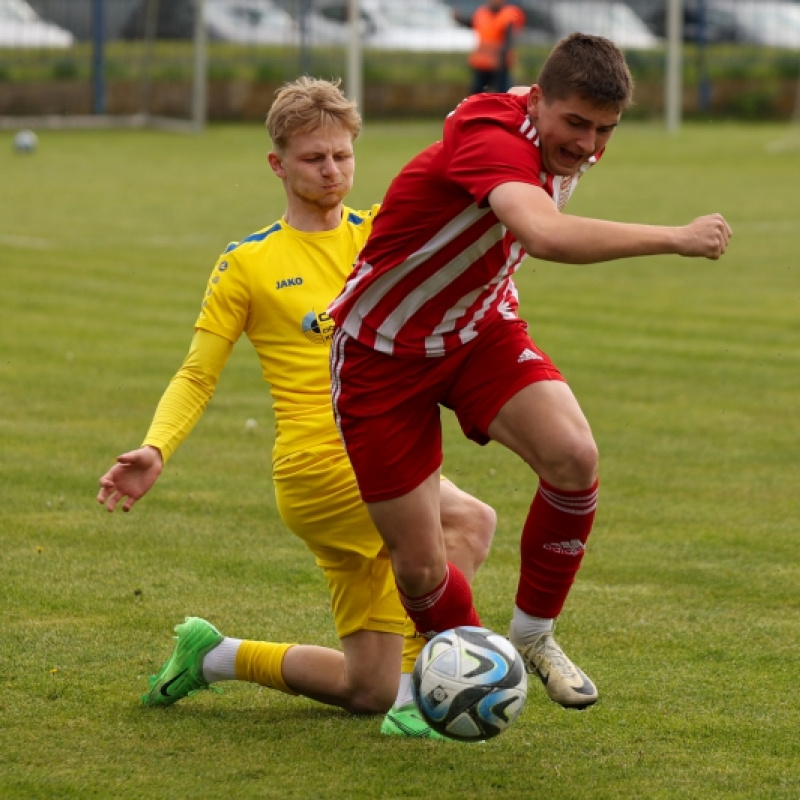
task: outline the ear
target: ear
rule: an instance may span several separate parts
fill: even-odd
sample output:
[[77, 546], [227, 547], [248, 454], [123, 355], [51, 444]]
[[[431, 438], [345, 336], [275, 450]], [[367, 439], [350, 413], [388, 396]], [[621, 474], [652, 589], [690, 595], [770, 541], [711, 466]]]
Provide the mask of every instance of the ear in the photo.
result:
[[277, 177], [282, 179], [286, 177], [286, 173], [284, 169], [282, 161], [278, 153], [274, 151], [269, 151], [267, 158], [270, 167]]
[[538, 119], [539, 113], [539, 107], [542, 101], [542, 93], [538, 84], [533, 84], [530, 89], [530, 92], [528, 96], [527, 110], [529, 117], [533, 120]]

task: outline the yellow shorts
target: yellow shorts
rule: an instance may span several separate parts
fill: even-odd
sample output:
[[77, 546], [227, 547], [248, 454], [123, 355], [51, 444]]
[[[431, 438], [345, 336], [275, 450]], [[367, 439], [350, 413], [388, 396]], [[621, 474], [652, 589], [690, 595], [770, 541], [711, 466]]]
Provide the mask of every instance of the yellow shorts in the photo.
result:
[[407, 632], [408, 619], [399, 601], [389, 556], [360, 496], [350, 463], [342, 445], [322, 445], [281, 459], [274, 467], [273, 475], [278, 510], [287, 526], [306, 543], [327, 578], [337, 634], [340, 639], [361, 629], [402, 635]]

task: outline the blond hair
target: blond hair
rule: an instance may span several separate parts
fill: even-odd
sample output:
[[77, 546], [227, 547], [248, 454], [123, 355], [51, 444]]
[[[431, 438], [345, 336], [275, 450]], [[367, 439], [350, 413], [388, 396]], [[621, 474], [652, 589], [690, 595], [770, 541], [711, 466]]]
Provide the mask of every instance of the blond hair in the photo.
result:
[[267, 115], [266, 125], [274, 147], [279, 151], [285, 149], [290, 139], [297, 134], [305, 134], [330, 125], [337, 126], [349, 132], [354, 141], [361, 132], [362, 121], [355, 103], [347, 99], [339, 88], [340, 80], [330, 81], [304, 76], [281, 87], [276, 93], [276, 97]]

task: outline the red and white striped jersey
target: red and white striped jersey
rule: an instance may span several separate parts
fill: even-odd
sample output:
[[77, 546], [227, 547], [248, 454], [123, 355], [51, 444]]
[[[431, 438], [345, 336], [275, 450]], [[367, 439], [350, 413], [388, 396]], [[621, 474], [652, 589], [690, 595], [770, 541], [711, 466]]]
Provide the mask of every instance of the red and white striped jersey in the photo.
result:
[[[543, 171], [538, 134], [526, 112], [527, 98], [508, 94], [485, 94], [468, 97], [447, 117], [442, 138], [410, 161], [390, 185], [369, 237], [341, 294], [328, 309], [338, 327], [371, 349], [401, 357], [440, 356], [473, 339], [494, 316], [515, 310], [513, 275], [526, 253], [493, 213], [486, 200], [493, 189], [506, 182], [522, 182], [542, 187], [562, 209], [580, 176], [559, 178]], [[597, 160], [594, 156], [582, 171]]]

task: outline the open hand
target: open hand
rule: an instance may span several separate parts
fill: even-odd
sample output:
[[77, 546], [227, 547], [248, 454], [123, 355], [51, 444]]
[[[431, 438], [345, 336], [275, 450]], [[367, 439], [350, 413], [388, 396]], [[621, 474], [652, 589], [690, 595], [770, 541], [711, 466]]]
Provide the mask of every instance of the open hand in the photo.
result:
[[128, 512], [139, 498], [145, 494], [157, 480], [163, 468], [163, 460], [160, 452], [156, 447], [147, 446], [119, 455], [116, 463], [99, 481], [101, 487], [97, 497], [98, 502], [105, 505], [109, 512], [113, 512], [120, 500], [126, 498], [122, 506], [123, 511]]

